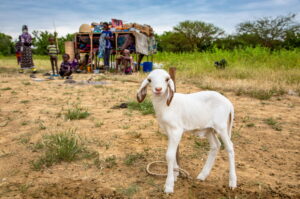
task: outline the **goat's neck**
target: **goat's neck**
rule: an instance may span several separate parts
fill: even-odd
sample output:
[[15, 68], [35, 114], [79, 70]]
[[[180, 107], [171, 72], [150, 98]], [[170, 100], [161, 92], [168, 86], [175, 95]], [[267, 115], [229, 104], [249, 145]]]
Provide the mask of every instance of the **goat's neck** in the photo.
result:
[[160, 115], [164, 110], [167, 106], [166, 102], [167, 102], [168, 93], [167, 92], [165, 93], [161, 96], [157, 96], [153, 95], [152, 98], [152, 100], [153, 106], [157, 115]]

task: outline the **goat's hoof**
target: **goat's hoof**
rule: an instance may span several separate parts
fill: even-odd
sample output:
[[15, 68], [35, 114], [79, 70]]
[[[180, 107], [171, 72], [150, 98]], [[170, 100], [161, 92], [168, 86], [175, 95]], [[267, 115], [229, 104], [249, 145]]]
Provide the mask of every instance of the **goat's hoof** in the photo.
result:
[[174, 192], [173, 187], [169, 186], [166, 186], [164, 192], [167, 193], [173, 193]]
[[233, 190], [237, 187], [237, 185], [236, 181], [231, 181], [230, 179], [229, 183], [229, 187], [232, 191]]
[[201, 173], [197, 176], [198, 181], [199, 180], [204, 181], [206, 178], [208, 176]]

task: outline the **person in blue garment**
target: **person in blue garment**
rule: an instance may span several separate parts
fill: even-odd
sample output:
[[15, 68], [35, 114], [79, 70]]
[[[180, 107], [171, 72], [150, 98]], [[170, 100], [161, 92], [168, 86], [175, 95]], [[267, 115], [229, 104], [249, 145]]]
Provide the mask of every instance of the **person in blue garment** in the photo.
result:
[[103, 23], [103, 30], [100, 39], [100, 49], [101, 47], [104, 51], [103, 54], [104, 62], [104, 66], [106, 70], [108, 70], [110, 65], [109, 63], [110, 57], [112, 46], [113, 35], [111, 31], [110, 30], [108, 23], [104, 22], [106, 23]]

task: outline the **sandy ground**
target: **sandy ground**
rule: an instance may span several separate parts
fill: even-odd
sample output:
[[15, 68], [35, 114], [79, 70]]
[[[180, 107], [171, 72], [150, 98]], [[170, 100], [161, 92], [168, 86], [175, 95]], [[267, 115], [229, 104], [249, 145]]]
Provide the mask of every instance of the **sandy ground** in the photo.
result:
[[[109, 79], [102, 79], [108, 84], [104, 85], [79, 85], [63, 84], [63, 80], [57, 80], [37, 82], [29, 78], [29, 74], [1, 74], [0, 87], [0, 198], [61, 198], [79, 199], [118, 198], [260, 198], [300, 198], [300, 157], [299, 153], [300, 145], [299, 133], [300, 111], [300, 97], [286, 95], [279, 97], [274, 97], [266, 101], [262, 101], [228, 92], [223, 92], [233, 103], [235, 107], [235, 122], [233, 132], [233, 139], [235, 150], [238, 181], [238, 187], [235, 191], [228, 190], [228, 162], [226, 150], [222, 149], [218, 155], [215, 165], [209, 177], [203, 183], [195, 179], [204, 164], [207, 156], [208, 146], [207, 141], [185, 133], [180, 145], [181, 167], [189, 171], [192, 179], [179, 178], [175, 184], [175, 193], [170, 195], [163, 194], [163, 189], [165, 177], [149, 176], [145, 170], [147, 163], [156, 160], [164, 160], [167, 143], [166, 137], [160, 132], [154, 115], [143, 115], [139, 112], [126, 109], [111, 109], [115, 105], [135, 100], [135, 93], [143, 76], [139, 75], [128, 76], [108, 75]], [[100, 160], [104, 160], [112, 156], [116, 157], [116, 165], [110, 168], [96, 164], [94, 159], [84, 159], [68, 163], [64, 162], [38, 171], [33, 170], [30, 162], [39, 158], [43, 153], [32, 149], [34, 145], [46, 134], [65, 131], [69, 129], [75, 129], [77, 133], [86, 140], [88, 148], [98, 152]], [[69, 121], [64, 119], [63, 112], [77, 104], [87, 108], [91, 114], [87, 119]], [[197, 87], [185, 83], [178, 76], [177, 91], [187, 93], [199, 91]], [[124, 163], [127, 154], [143, 154], [129, 166]], [[267, 124], [265, 120], [271, 117], [277, 121], [281, 131]], [[74, 80], [87, 80], [90, 75], [75, 75]], [[38, 77], [43, 78], [39, 73]], [[41, 128], [41, 123], [45, 128]]]

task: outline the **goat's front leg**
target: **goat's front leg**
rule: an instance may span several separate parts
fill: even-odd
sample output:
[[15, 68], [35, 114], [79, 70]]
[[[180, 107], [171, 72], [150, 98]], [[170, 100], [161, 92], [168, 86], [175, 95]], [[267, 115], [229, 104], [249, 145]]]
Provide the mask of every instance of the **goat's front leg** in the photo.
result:
[[174, 173], [174, 166], [176, 166], [178, 167], [176, 160], [176, 154], [177, 148], [181, 139], [182, 133], [182, 131], [178, 130], [174, 130], [176, 131], [168, 131], [168, 147], [167, 151], [166, 156], [168, 167], [168, 172], [166, 181], [165, 186], [165, 193], [173, 193], [174, 189], [174, 182], [175, 178]]
[[174, 181], [177, 181], [177, 177], [179, 176], [179, 144], [178, 144], [176, 153], [176, 157], [174, 163], [174, 170], [173, 168], [174, 172]]

